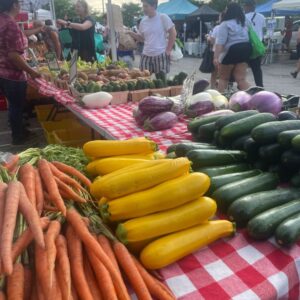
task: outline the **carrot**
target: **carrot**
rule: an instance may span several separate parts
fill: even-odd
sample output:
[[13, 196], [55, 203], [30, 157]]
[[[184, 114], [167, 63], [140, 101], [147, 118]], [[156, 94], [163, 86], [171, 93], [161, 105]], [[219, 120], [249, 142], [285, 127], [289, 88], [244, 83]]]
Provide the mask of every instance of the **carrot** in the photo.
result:
[[12, 274], [7, 278], [7, 299], [10, 300], [23, 300], [24, 298], [24, 269], [22, 263], [18, 263], [14, 265], [14, 266]]
[[56, 258], [57, 262], [56, 267], [58, 271], [59, 269], [59, 274], [58, 278], [61, 288], [63, 300], [69, 300], [71, 296], [71, 278], [70, 263], [68, 255], [67, 244], [65, 237], [63, 235], [59, 235], [56, 240], [55, 242], [57, 251], [57, 256]]
[[50, 212], [59, 212], [59, 209], [56, 207], [49, 205], [45, 204], [44, 206], [44, 210]]
[[66, 208], [63, 200], [60, 194], [56, 183], [53, 175], [47, 161], [43, 159], [40, 159], [38, 163], [38, 168], [42, 179], [45, 185], [46, 189], [49, 194], [50, 200], [57, 206], [64, 216], [66, 215]]
[[38, 171], [35, 168], [35, 183], [36, 201], [36, 209], [39, 215], [40, 217], [41, 215], [43, 210], [44, 200], [43, 188], [41, 179]]
[[80, 240], [76, 234], [71, 226], [68, 225], [66, 235], [71, 268], [71, 275], [77, 292], [80, 299], [93, 300], [93, 297], [90, 290], [84, 273], [83, 264], [83, 257], [82, 244]]
[[25, 191], [24, 187], [21, 183], [20, 186], [20, 190], [21, 188], [20, 195], [19, 208], [21, 213], [22, 213], [26, 220], [33, 235], [35, 240], [39, 246], [43, 248], [45, 247], [45, 243], [42, 228], [40, 223], [40, 219], [36, 209], [29, 200]]
[[67, 220], [72, 226], [75, 232], [85, 245], [87, 249], [93, 252], [106, 268], [109, 272], [111, 276], [115, 286], [118, 297], [121, 300], [125, 299], [129, 300], [130, 298], [125, 285], [122, 278], [117, 270], [104, 251], [100, 245], [94, 238], [90, 233], [84, 222], [79, 214], [73, 207], [67, 211]]
[[51, 163], [49, 163], [49, 165], [54, 176], [60, 179], [60, 180], [66, 184], [67, 184], [78, 190], [81, 190], [85, 192], [86, 190], [74, 179], [60, 171], [56, 166]]
[[71, 292], [72, 296], [71, 299], [74, 300], [79, 300], [79, 298], [77, 294], [76, 290], [74, 286], [74, 284], [72, 284], [71, 288]]
[[99, 243], [103, 249], [104, 251], [110, 259], [111, 261], [119, 271], [120, 275], [121, 274], [118, 263], [116, 258], [109, 240], [105, 235], [101, 234], [99, 235], [98, 235], [97, 239]]
[[27, 163], [20, 167], [20, 168], [18, 173], [20, 182], [24, 185], [26, 193], [28, 197], [28, 198], [35, 208], [36, 206], [36, 199], [35, 180], [35, 170], [31, 164]]
[[55, 263], [57, 252], [56, 248], [55, 241], [59, 234], [61, 229], [61, 224], [58, 220], [54, 220], [52, 221], [51, 221], [47, 231], [45, 235], [45, 242], [47, 254], [49, 273], [49, 285], [51, 289], [53, 282], [53, 276], [55, 267]]
[[[94, 300], [95, 299], [101, 300], [102, 298], [100, 290], [97, 284], [96, 278], [86, 254], [86, 252], [83, 258], [84, 260], [84, 270], [87, 281], [91, 292]], [[108, 299], [106, 295], [105, 299]]]
[[0, 300], [6, 300], [6, 297], [3, 291], [0, 291]]
[[2, 164], [10, 173], [14, 173], [15, 169], [16, 170], [19, 160], [19, 156], [17, 155], [13, 155], [9, 162]]
[[20, 182], [10, 182], [8, 185], [6, 196], [4, 215], [0, 248], [1, 252], [1, 257], [3, 266], [3, 270], [5, 274], [9, 275], [13, 272], [12, 251], [12, 246], [14, 231], [16, 223], [17, 214], [20, 197]]
[[105, 267], [92, 251], [89, 249], [87, 249], [87, 254], [92, 267], [95, 273], [98, 285], [104, 298], [108, 300], [116, 300], [118, 299], [114, 286], [112, 279], [109, 273]]
[[113, 245], [114, 252], [119, 263], [125, 273], [131, 284], [138, 298], [139, 299], [143, 300], [144, 299], [151, 300], [152, 298], [148, 289], [135, 264], [130, 254], [125, 246], [120, 242], [116, 241]]
[[56, 300], [60, 300], [64, 299], [62, 297], [62, 292], [59, 284], [58, 279], [56, 275], [56, 272], [54, 272], [53, 277], [53, 283], [51, 291], [51, 298]]
[[[62, 190], [64, 195], [62, 195], [62, 196], [77, 202], [81, 203], [85, 203], [86, 201], [85, 199], [81, 197], [75, 192], [67, 185], [62, 181], [59, 178], [55, 177], [54, 177], [57, 184], [59, 188], [61, 194]], [[64, 196], [65, 195], [67, 196]]]
[[37, 295], [36, 295], [38, 300], [42, 300], [46, 299], [43, 293], [43, 291], [40, 283], [38, 281], [36, 284], [36, 291]]
[[33, 280], [32, 275], [33, 277], [32, 270], [27, 266], [25, 266], [24, 269], [24, 300], [30, 300], [31, 298]]
[[63, 172], [76, 177], [84, 184], [88, 187], [90, 187], [91, 183], [91, 181], [85, 176], [80, 172], [74, 168], [65, 164], [64, 164], [60, 162], [55, 161], [51, 163], [62, 172]]
[[[29, 245], [32, 241], [34, 237], [33, 238], [33, 234], [30, 229], [31, 228], [27, 228], [16, 241], [13, 245], [12, 248], [12, 259], [14, 263], [16, 260], [23, 252]], [[50, 220], [46, 217], [44, 217], [40, 219], [41, 226], [43, 230], [47, 228], [50, 222]]]
[[[0, 238], [2, 235], [2, 229], [4, 216], [5, 200], [7, 189], [7, 185], [6, 183], [0, 182]], [[1, 261], [1, 256], [0, 259], [0, 274], [2, 273], [1, 268], [2, 270]]]
[[151, 275], [133, 255], [132, 257], [139, 272], [142, 277], [152, 296], [155, 298], [163, 300], [175, 300], [176, 298], [168, 288], [162, 283]]

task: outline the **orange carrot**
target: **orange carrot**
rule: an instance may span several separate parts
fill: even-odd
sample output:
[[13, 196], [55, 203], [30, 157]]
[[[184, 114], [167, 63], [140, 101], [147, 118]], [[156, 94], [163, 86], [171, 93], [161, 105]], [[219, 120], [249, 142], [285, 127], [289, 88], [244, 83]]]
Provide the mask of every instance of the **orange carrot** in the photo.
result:
[[[88, 284], [93, 297], [93, 299], [97, 299], [101, 300], [102, 298], [100, 290], [97, 284], [96, 278], [89, 261], [87, 257], [87, 256], [86, 252], [83, 258], [84, 262], [84, 270], [87, 281]], [[106, 294], [106, 296], [105, 299], [109, 299]]]
[[91, 181], [85, 176], [77, 170], [76, 169], [72, 167], [67, 165], [60, 162], [59, 162], [56, 161], [51, 163], [60, 170], [60, 171], [76, 177], [84, 184], [88, 187], [90, 187], [91, 183]]
[[0, 300], [6, 300], [6, 297], [3, 291], [0, 291]]
[[24, 298], [24, 269], [22, 263], [18, 263], [14, 265], [12, 274], [7, 278], [7, 299], [10, 300], [23, 300]]
[[12, 160], [11, 158], [9, 162], [5, 163], [2, 164], [4, 168], [5, 168], [11, 173], [15, 173], [15, 171], [17, 167], [19, 160], [19, 156], [17, 155], [13, 155]]
[[[0, 182], [0, 238], [2, 235], [2, 229], [4, 216], [5, 202], [6, 193], [7, 189], [7, 185], [6, 183]], [[2, 273], [1, 268], [2, 270], [1, 261], [1, 256], [0, 259], [0, 274]]]
[[44, 210], [50, 212], [59, 212], [59, 209], [56, 207], [49, 205], [45, 204], [44, 206]]
[[77, 292], [74, 286], [74, 284], [72, 284], [71, 289], [72, 296], [71, 299], [74, 300], [79, 300], [79, 298], [77, 294]]
[[[33, 234], [30, 229], [31, 228], [27, 228], [16, 241], [13, 245], [12, 248], [12, 259], [14, 263], [17, 259], [29, 245], [33, 240], [34, 239]], [[40, 219], [41, 226], [43, 230], [47, 228], [50, 222], [50, 220], [46, 217], [44, 217]]]
[[168, 288], [167, 286], [166, 286], [158, 280], [151, 275], [133, 255], [132, 257], [139, 272], [142, 277], [152, 296], [157, 299], [166, 300], [175, 300], [176, 298]]
[[38, 281], [36, 284], [36, 295], [38, 300], [42, 300], [46, 299], [43, 293], [43, 291], [40, 283]]
[[138, 298], [139, 299], [143, 300], [144, 299], [151, 300], [152, 298], [148, 289], [135, 264], [130, 254], [125, 246], [120, 242], [116, 241], [113, 245], [114, 252], [119, 263], [125, 273]]
[[86, 201], [85, 199], [81, 197], [75, 192], [67, 185], [62, 181], [59, 178], [55, 177], [54, 177], [57, 184], [59, 188], [61, 194], [62, 194], [61, 192], [62, 190], [64, 194], [63, 196], [64, 198], [64, 195], [68, 195], [65, 197], [67, 198], [74, 201], [81, 203], [85, 203]]
[[72, 226], [75, 232], [84, 244], [85, 244], [86, 248], [93, 252], [106, 268], [109, 272], [111, 276], [115, 286], [118, 297], [121, 300], [129, 300], [130, 298], [125, 285], [122, 278], [117, 270], [104, 251], [100, 245], [94, 238], [90, 233], [84, 222], [79, 214], [73, 207], [67, 211], [67, 220]]
[[103, 249], [104, 251], [110, 259], [111, 261], [119, 271], [120, 275], [121, 274], [118, 263], [116, 258], [109, 240], [105, 235], [101, 234], [97, 237], [99, 243]]
[[55, 243], [55, 241], [59, 234], [61, 229], [61, 224], [58, 220], [54, 220], [52, 221], [51, 221], [47, 231], [45, 235], [45, 242], [47, 254], [49, 273], [49, 285], [51, 289], [53, 282], [53, 276], [55, 267], [55, 263], [57, 251]]
[[56, 240], [55, 242], [57, 251], [57, 255], [56, 259], [57, 261], [56, 266], [59, 275], [58, 278], [61, 288], [63, 300], [69, 300], [71, 296], [71, 276], [70, 263], [68, 255], [67, 244], [65, 237], [63, 235], [59, 235]]
[[41, 177], [45, 185], [47, 191], [49, 195], [51, 201], [57, 206], [64, 216], [66, 215], [66, 208], [63, 200], [60, 194], [56, 183], [53, 175], [47, 161], [43, 159], [39, 159], [38, 166]]
[[32, 271], [28, 266], [24, 266], [24, 300], [30, 300], [31, 295], [32, 291], [33, 280], [32, 275], [33, 277]]
[[75, 288], [79, 296], [79, 298], [87, 300], [94, 300], [90, 290], [84, 273], [83, 264], [83, 257], [82, 244], [80, 240], [76, 234], [71, 226], [68, 225], [66, 235], [67, 239], [68, 251], [70, 260], [72, 281], [74, 281]]
[[96, 276], [98, 286], [100, 289], [103, 296], [103, 298], [110, 300], [116, 300], [118, 299], [114, 286], [112, 279], [109, 273], [105, 267], [92, 251], [89, 249], [86, 250], [87, 254], [92, 267]]
[[41, 215], [43, 210], [44, 200], [43, 188], [42, 183], [38, 170], [35, 169], [35, 183], [36, 201], [36, 209], [39, 215], [40, 217]]
[[27, 163], [20, 167], [20, 168], [18, 173], [20, 182], [24, 185], [26, 193], [28, 197], [28, 198], [34, 207], [36, 207], [36, 199], [35, 180], [35, 170], [31, 164]]
[[8, 275], [12, 274], [13, 270], [12, 253], [12, 246], [14, 231], [16, 223], [18, 208], [20, 197], [20, 182], [10, 182], [8, 185], [6, 196], [4, 215], [3, 223], [0, 249], [3, 268], [4, 273]]
[[53, 277], [53, 283], [51, 291], [51, 298], [57, 300], [62, 300], [62, 294], [58, 280], [56, 274], [56, 272], [54, 272]]
[[25, 191], [24, 187], [21, 183], [20, 186], [20, 190], [21, 188], [20, 195], [19, 208], [21, 213], [22, 213], [26, 220], [32, 233], [33, 233], [34, 238], [39, 246], [43, 248], [45, 247], [45, 243], [43, 233], [40, 222], [40, 219], [36, 209], [29, 200]]
[[86, 191], [76, 180], [67, 175], [62, 172], [56, 167], [51, 163], [49, 163], [51, 170], [54, 176], [58, 178], [63, 182], [68, 185], [69, 185], [78, 190]]

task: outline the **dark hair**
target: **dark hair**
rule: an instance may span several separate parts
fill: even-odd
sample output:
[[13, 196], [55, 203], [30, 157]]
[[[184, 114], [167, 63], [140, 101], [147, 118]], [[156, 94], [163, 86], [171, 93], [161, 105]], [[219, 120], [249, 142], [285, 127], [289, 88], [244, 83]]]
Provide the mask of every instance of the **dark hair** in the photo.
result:
[[14, 4], [18, 4], [19, 1], [17, 0], [0, 0], [0, 12], [8, 12], [12, 9]]
[[244, 28], [245, 24], [245, 15], [240, 5], [236, 3], [231, 3], [227, 6], [227, 10], [226, 10], [224, 15], [223, 20], [224, 21], [235, 19], [239, 25], [240, 23]]
[[45, 20], [45, 25], [48, 26], [52, 26], [53, 24], [52, 20]]
[[155, 8], [157, 8], [158, 4], [158, 0], [142, 0], [143, 3], [146, 3], [151, 6]]

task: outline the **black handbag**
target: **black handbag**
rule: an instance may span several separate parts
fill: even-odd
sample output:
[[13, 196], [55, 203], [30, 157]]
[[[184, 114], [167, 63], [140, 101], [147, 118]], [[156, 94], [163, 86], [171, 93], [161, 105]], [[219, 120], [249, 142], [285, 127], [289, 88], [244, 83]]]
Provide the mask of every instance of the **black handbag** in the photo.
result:
[[208, 45], [205, 49], [203, 55], [203, 59], [199, 69], [202, 73], [211, 73], [213, 72], [215, 68], [213, 63], [214, 53], [212, 50], [210, 45]]

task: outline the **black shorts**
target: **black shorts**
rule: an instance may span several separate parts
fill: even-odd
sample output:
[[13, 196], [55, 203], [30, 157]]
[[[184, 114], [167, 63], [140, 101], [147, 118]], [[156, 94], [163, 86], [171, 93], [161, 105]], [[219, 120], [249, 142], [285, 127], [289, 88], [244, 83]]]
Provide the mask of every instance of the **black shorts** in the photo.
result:
[[244, 42], [246, 43], [240, 43], [232, 45], [229, 49], [226, 55], [222, 61], [222, 64], [227, 65], [232, 65], [240, 63], [244, 63], [248, 62], [249, 59], [251, 54], [252, 48], [251, 44], [248, 42]]

